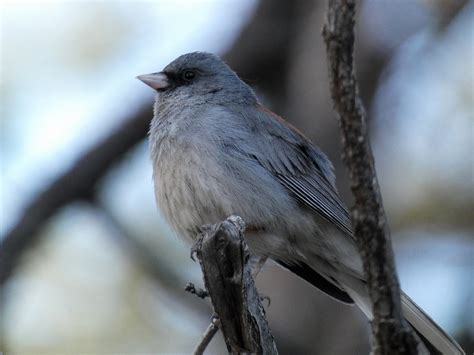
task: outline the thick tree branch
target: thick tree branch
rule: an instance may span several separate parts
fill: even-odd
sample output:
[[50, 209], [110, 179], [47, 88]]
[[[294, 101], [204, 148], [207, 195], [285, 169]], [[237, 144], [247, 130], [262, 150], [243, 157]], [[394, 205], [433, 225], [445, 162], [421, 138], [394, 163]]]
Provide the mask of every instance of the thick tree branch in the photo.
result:
[[411, 329], [407, 326], [401, 312], [400, 290], [395, 268], [395, 262], [375, 170], [373, 157], [369, 142], [366, 121], [366, 113], [359, 96], [355, 75], [353, 54], [354, 47], [355, 0], [329, 0], [326, 23], [323, 30], [323, 35], [326, 45], [330, 79], [331, 93], [335, 108], [339, 116], [343, 147], [343, 160], [349, 171], [352, 192], [355, 200], [355, 205], [352, 210], [352, 216], [354, 231], [363, 262], [373, 309], [374, 318], [372, 326], [374, 337], [374, 354], [417, 354], [417, 341]]
[[265, 317], [265, 313], [251, 275], [251, 266], [248, 262], [249, 258], [248, 249], [243, 237], [244, 223], [240, 217], [232, 216], [222, 222], [211, 226], [204, 232], [194, 249], [201, 266], [205, 285], [210, 297], [215, 311], [221, 323], [221, 327], [229, 353], [237, 353], [248, 352], [260, 354], [277, 354], [276, 346]]

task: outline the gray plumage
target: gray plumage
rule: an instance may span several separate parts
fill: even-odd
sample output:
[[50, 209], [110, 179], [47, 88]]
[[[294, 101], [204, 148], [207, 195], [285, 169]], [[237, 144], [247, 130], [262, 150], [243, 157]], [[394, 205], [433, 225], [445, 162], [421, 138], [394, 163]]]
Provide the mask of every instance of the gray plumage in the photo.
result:
[[[338, 195], [332, 165], [325, 155], [299, 132], [259, 103], [253, 91], [218, 57], [208, 53], [197, 52], [181, 56], [163, 69], [160, 79], [155, 80], [153, 74], [139, 78], [159, 91], [155, 105], [150, 137], [156, 200], [164, 216], [180, 237], [192, 241], [196, 238], [200, 226], [221, 221], [233, 214], [241, 216], [248, 226], [246, 240], [253, 256], [272, 258], [334, 297], [349, 303], [353, 300], [370, 319], [372, 312], [365, 284], [361, 261], [352, 233], [350, 215]], [[404, 295], [402, 300], [407, 319], [433, 345], [447, 354], [462, 354], [460, 347], [427, 317], [424, 312]]]

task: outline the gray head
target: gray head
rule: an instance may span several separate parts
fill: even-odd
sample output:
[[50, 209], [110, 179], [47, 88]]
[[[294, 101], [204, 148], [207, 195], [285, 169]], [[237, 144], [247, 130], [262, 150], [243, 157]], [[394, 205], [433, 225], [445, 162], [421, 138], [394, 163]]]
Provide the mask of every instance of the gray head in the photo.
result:
[[211, 102], [219, 104], [234, 102], [245, 102], [247, 103], [256, 102], [255, 96], [251, 88], [241, 81], [237, 75], [217, 56], [213, 54], [204, 52], [195, 52], [182, 55], [166, 66], [161, 72], [142, 75], [136, 77], [154, 89], [159, 93], [159, 100], [166, 100], [170, 98], [176, 99], [177, 98], [182, 102], [187, 99], [193, 99], [193, 103], [200, 102]]

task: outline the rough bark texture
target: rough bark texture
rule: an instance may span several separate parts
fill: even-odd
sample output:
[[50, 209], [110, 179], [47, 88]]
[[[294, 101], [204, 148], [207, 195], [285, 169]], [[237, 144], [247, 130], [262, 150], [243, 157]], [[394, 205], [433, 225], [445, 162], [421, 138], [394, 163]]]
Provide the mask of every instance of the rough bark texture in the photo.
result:
[[276, 346], [265, 317], [265, 313], [251, 275], [251, 267], [249, 263], [249, 252], [243, 236], [245, 225], [240, 217], [232, 216], [220, 223], [208, 227], [195, 247], [195, 251], [200, 263], [203, 274], [204, 281], [216, 313], [221, 323], [221, 327], [229, 353], [238, 353], [247, 352], [261, 354], [277, 354]]
[[393, 253], [374, 165], [374, 161], [369, 142], [366, 121], [366, 113], [359, 96], [353, 62], [354, 44], [355, 0], [329, 0], [326, 23], [323, 30], [323, 35], [326, 43], [332, 98], [339, 117], [343, 147], [343, 160], [349, 171], [351, 187], [355, 202], [352, 212], [354, 231], [363, 261], [370, 295], [373, 305], [374, 318], [372, 326], [374, 338], [373, 354], [417, 354], [417, 341], [411, 329], [407, 326], [401, 313], [400, 289], [396, 273]]

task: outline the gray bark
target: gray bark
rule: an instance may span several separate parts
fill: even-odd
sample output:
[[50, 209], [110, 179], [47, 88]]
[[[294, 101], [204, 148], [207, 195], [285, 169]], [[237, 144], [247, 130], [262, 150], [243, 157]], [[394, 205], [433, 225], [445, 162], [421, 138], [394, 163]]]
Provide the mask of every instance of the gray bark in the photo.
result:
[[331, 92], [334, 106], [339, 116], [339, 123], [342, 135], [343, 151], [342, 158], [349, 172], [352, 193], [354, 197], [355, 204], [352, 210], [352, 221], [360, 253], [363, 260], [369, 293], [373, 304], [373, 320], [372, 327], [374, 343], [373, 354], [417, 354], [417, 339], [404, 320], [401, 310], [400, 289], [395, 267], [394, 257], [374, 165], [374, 161], [369, 141], [366, 112], [360, 99], [355, 75], [353, 54], [354, 46], [355, 0], [329, 0], [326, 23], [323, 29], [323, 36], [326, 43]]
[[197, 257], [200, 263], [203, 274], [204, 282], [216, 314], [220, 320], [220, 324], [229, 353], [277, 354], [276, 346], [265, 317], [265, 312], [255, 286], [251, 273], [251, 266], [249, 262], [249, 252], [243, 236], [245, 225], [242, 219], [236, 216], [231, 216], [222, 222], [205, 228], [204, 232], [194, 248]]

